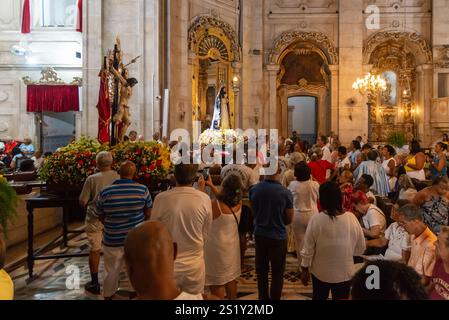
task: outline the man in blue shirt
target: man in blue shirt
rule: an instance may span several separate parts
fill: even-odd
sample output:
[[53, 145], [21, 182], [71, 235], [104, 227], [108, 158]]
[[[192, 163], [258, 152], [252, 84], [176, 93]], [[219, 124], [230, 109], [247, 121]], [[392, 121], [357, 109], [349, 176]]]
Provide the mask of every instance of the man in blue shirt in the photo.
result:
[[122, 269], [124, 261], [124, 243], [128, 233], [138, 225], [145, 221], [150, 216], [152, 204], [151, 196], [146, 186], [139, 184], [132, 180], [136, 172], [136, 167], [134, 163], [127, 161], [121, 165], [120, 172], [120, 180], [116, 180], [112, 185], [103, 189], [100, 193], [97, 202], [97, 214], [104, 224], [103, 250], [104, 266], [104, 286], [103, 290], [105, 299], [108, 300], [112, 298], [118, 290], [120, 273]]
[[[282, 293], [287, 250], [287, 236], [286, 225], [292, 224], [293, 216], [293, 197], [291, 193], [287, 188], [283, 187], [279, 181], [281, 171], [279, 166], [277, 173], [271, 176], [266, 176], [264, 181], [253, 187], [250, 191], [250, 197], [255, 215], [255, 232], [254, 230], [256, 245], [256, 269], [258, 282], [259, 300], [280, 300]], [[269, 291], [268, 279], [269, 267], [271, 263], [272, 278], [271, 289]]]
[[33, 155], [35, 151], [34, 147], [32, 143], [32, 140], [28, 138], [26, 138], [25, 140], [24, 138], [24, 143], [19, 146], [21, 147], [19, 147], [25, 157], [31, 158]]

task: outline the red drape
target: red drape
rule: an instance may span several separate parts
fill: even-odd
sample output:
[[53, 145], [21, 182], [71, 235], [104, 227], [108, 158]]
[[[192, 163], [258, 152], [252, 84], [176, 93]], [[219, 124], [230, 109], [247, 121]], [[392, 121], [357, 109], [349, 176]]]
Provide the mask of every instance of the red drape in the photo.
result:
[[78, 4], [77, 2], [78, 8], [77, 22], [76, 31], [78, 32], [82, 32], [83, 24], [82, 5], [82, 0], [78, 0]]
[[108, 75], [107, 71], [103, 71], [99, 74], [101, 78], [100, 85], [99, 99], [97, 107], [99, 115], [98, 134], [98, 139], [102, 144], [110, 142], [110, 132], [111, 110], [110, 99], [109, 95], [108, 86]]
[[66, 85], [29, 85], [27, 88], [27, 112], [41, 112], [45, 111], [52, 112], [58, 112], [79, 111], [79, 90], [78, 86]]
[[30, 13], [30, 0], [24, 0], [23, 7], [22, 26], [22, 33], [30, 33], [31, 22], [30, 19], [31, 14]]

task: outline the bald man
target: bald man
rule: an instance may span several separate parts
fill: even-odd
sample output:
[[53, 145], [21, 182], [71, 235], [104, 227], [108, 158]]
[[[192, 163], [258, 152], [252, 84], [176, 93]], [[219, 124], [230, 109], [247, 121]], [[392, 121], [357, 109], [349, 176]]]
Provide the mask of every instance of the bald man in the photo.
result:
[[97, 213], [104, 224], [103, 246], [104, 262], [105, 271], [103, 280], [104, 284], [103, 293], [106, 300], [112, 299], [118, 289], [120, 273], [122, 269], [124, 260], [124, 244], [127, 234], [138, 225], [145, 221], [150, 212], [152, 204], [151, 196], [146, 186], [137, 183], [133, 181], [136, 171], [136, 167], [134, 163], [127, 161], [122, 164], [120, 168], [120, 179], [115, 181], [111, 186], [107, 187], [100, 192], [97, 202]]
[[199, 294], [194, 295], [183, 292], [177, 287], [174, 277], [174, 261], [176, 257], [177, 247], [166, 227], [161, 222], [145, 222], [131, 231], [130, 231], [125, 242], [125, 258], [129, 278], [134, 289], [137, 293], [137, 300], [217, 300], [215, 296]]

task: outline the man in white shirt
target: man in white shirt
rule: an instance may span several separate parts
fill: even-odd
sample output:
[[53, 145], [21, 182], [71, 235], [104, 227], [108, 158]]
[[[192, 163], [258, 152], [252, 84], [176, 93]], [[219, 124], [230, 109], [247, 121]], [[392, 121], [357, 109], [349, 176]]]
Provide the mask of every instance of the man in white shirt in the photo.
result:
[[338, 168], [342, 170], [350, 170], [351, 168], [351, 161], [348, 155], [347, 154], [347, 148], [342, 146], [338, 148]]
[[159, 194], [155, 199], [151, 215], [151, 220], [163, 223], [169, 231], [178, 247], [178, 256], [175, 262], [175, 277], [177, 285], [181, 290], [190, 294], [199, 294], [204, 292], [205, 278], [204, 244], [210, 231], [213, 218], [211, 202], [210, 198], [204, 193], [194, 189], [192, 186], [198, 175], [198, 165], [188, 164], [180, 164], [175, 167], [174, 172], [177, 184], [176, 188]]
[[322, 160], [325, 160], [331, 163], [332, 163], [332, 154], [330, 150], [330, 146], [328, 143], [328, 139], [326, 136], [322, 136], [318, 138], [317, 142], [317, 146], [321, 148], [323, 152], [323, 155]]
[[[221, 171], [221, 176], [222, 182], [227, 176], [232, 174], [238, 176], [241, 180], [246, 192], [248, 192], [250, 188], [257, 184], [259, 181], [260, 177], [255, 170], [256, 167], [252, 168], [249, 166], [242, 163], [238, 164], [229, 164], [224, 167]], [[236, 152], [234, 152], [233, 159], [237, 160]]]
[[137, 294], [137, 300], [142, 300], [146, 301], [151, 300], [182, 300], [186, 301], [199, 300], [218, 300], [218, 298], [211, 295], [205, 295], [199, 294], [193, 295], [183, 292], [178, 288], [174, 279], [174, 263], [176, 256], [176, 246], [171, 235], [165, 226], [159, 222], [145, 222], [129, 232], [125, 244], [125, 257], [128, 275], [131, 283]]
[[365, 144], [362, 137], [360, 136], [359, 136], [355, 139], [360, 143], [360, 147], [363, 148]]

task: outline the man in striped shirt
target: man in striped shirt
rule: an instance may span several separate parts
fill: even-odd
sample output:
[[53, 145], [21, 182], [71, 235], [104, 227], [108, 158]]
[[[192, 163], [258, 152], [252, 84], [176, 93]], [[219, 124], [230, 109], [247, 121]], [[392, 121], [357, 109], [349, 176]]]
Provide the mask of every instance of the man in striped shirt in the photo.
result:
[[127, 234], [138, 225], [145, 221], [146, 217], [150, 216], [152, 201], [149, 191], [146, 187], [132, 180], [136, 172], [136, 167], [134, 163], [127, 161], [120, 166], [120, 180], [115, 181], [112, 185], [102, 190], [97, 201], [97, 212], [104, 225], [103, 251], [104, 257], [104, 286], [103, 290], [105, 299], [110, 299], [114, 296], [118, 289], [120, 273], [122, 269], [124, 261], [124, 244]]

